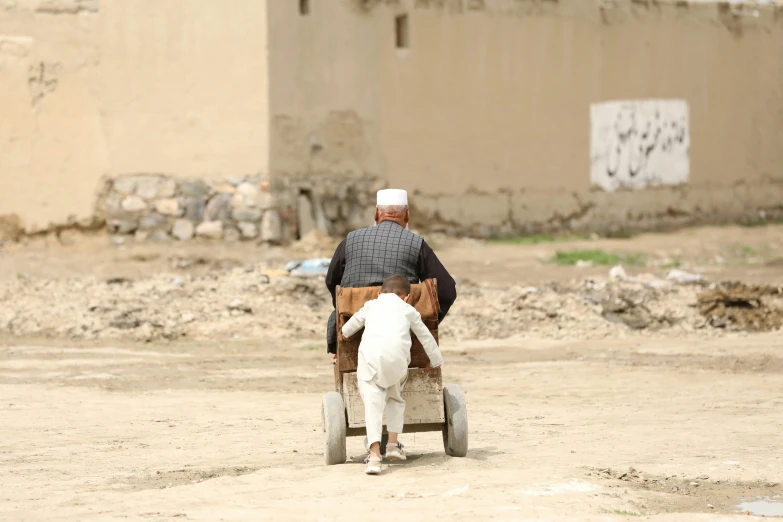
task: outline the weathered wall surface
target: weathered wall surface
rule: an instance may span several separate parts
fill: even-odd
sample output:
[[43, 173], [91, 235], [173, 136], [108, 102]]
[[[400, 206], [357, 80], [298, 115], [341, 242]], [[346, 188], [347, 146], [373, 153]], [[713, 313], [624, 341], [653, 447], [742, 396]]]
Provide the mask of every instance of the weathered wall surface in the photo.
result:
[[[703, 219], [723, 214], [732, 217], [764, 208], [783, 209], [783, 11], [761, 10], [759, 18], [734, 16], [718, 4], [696, 5], [614, 2], [601, 9], [597, 3], [486, 0], [460, 12], [436, 8], [410, 10], [411, 48], [404, 56], [385, 44], [381, 144], [387, 156], [390, 181], [420, 191], [422, 208], [435, 208], [444, 222], [474, 223], [474, 232], [495, 233], [502, 231], [570, 227], [647, 226], [666, 219]], [[690, 180], [680, 187], [609, 193], [590, 188], [590, 105], [611, 100], [647, 100], [652, 99], [683, 100], [690, 108]]]
[[558, 0], [234, 0], [229, 4], [207, 0], [0, 0], [0, 236], [72, 224], [87, 226], [105, 217], [111, 230], [167, 239], [179, 219], [178, 237], [199, 234], [211, 237], [293, 238], [315, 227], [338, 234], [371, 221], [373, 191], [387, 184], [409, 189], [418, 227], [481, 235], [509, 234], [535, 230], [633, 228], [783, 212], [783, 10], [759, 6], [759, 16], [727, 4]]
[[[318, 3], [309, 16], [299, 16], [290, 5], [285, 29], [270, 29], [273, 54], [270, 75], [290, 98], [271, 96], [272, 117], [285, 122], [290, 114], [301, 122], [293, 140], [286, 126], [272, 125], [272, 142], [297, 143], [298, 153], [273, 147], [276, 171], [339, 174], [362, 167], [394, 185], [410, 189], [420, 221], [451, 231], [485, 235], [565, 228], [631, 228], [745, 216], [762, 210], [770, 214], [783, 208], [783, 11], [774, 7], [759, 8], [759, 17], [739, 6], [712, 4], [506, 0], [334, 0]], [[655, 145], [650, 165], [675, 165], [677, 173], [646, 172], [647, 183], [627, 183], [610, 193], [591, 182], [591, 109], [611, 100], [645, 105], [649, 100], [661, 100], [688, 110], [686, 143], [675, 156], [663, 150], [663, 136]], [[369, 143], [362, 161], [318, 163], [318, 152], [305, 153], [309, 129], [317, 130], [320, 142], [356, 143], [347, 137], [363, 136], [361, 143]], [[331, 114], [351, 109], [360, 115], [349, 128], [327, 126]], [[408, 16], [408, 47], [396, 48], [395, 17]], [[635, 140], [622, 142], [623, 147], [650, 148], [652, 141], [639, 120]], [[295, 79], [309, 76], [305, 87], [297, 87]], [[300, 103], [323, 95], [328, 102]], [[358, 157], [351, 152], [340, 152], [341, 160]], [[609, 158], [615, 163], [624, 151]]]
[[100, 114], [100, 102], [97, 91], [100, 56], [97, 40], [99, 21], [96, 2], [80, 1], [7, 0], [0, 2], [0, 234], [14, 235], [20, 231], [34, 232], [56, 224], [76, 223], [89, 224], [93, 211], [94, 198], [98, 182], [106, 167], [106, 146]]
[[[253, 0], [233, 0], [229, 10], [222, 2], [179, 0], [0, 0], [0, 225], [0, 234], [13, 235], [15, 228], [27, 233], [70, 224], [89, 225], [95, 213], [96, 196], [106, 185], [99, 180], [131, 176], [198, 179], [205, 181], [232, 180], [237, 187], [245, 177], [262, 175], [268, 171], [269, 136], [266, 2]], [[101, 217], [127, 222], [156, 211], [152, 200], [147, 207], [131, 216], [119, 205]], [[218, 193], [213, 190], [205, 193], [202, 208]]]
[[380, 45], [375, 26], [350, 2], [310, 0], [308, 9], [303, 14], [298, 1], [268, 1], [269, 33], [270, 107], [270, 170], [288, 238], [305, 234], [314, 227], [337, 234], [372, 222], [372, 195], [385, 169], [380, 145], [378, 72]]
[[275, 173], [292, 176], [305, 174], [334, 173], [347, 174], [378, 173], [381, 169], [377, 117], [379, 101], [377, 87], [379, 43], [375, 27], [341, 2], [310, 0], [309, 14], [301, 15], [298, 1], [268, 2], [269, 31], [270, 111], [272, 133], [270, 167]]
[[266, 170], [268, 159], [268, 91], [266, 2], [254, 0], [233, 0], [229, 3], [200, 0], [101, 0], [101, 93], [111, 176], [137, 173], [204, 177], [214, 179], [256, 174]]

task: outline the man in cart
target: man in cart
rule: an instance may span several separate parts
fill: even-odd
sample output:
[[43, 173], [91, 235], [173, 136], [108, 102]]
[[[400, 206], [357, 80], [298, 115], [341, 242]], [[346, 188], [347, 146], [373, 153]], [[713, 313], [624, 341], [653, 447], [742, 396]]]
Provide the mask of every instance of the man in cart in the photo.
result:
[[[387, 189], [378, 191], [375, 214], [375, 226], [352, 231], [337, 248], [332, 258], [325, 280], [332, 297], [333, 306], [336, 306], [336, 286], [356, 288], [381, 285], [386, 277], [403, 274], [413, 284], [432, 278], [437, 280], [438, 298], [440, 306], [439, 322], [443, 320], [456, 299], [456, 283], [424, 239], [408, 230], [410, 215], [406, 190]], [[336, 354], [337, 338], [335, 310], [328, 319], [327, 332], [327, 349], [329, 353]]]

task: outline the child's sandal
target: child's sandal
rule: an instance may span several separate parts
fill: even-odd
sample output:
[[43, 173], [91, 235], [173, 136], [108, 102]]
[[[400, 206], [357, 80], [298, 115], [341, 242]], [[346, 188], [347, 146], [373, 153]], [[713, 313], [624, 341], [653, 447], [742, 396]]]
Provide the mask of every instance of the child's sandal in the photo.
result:
[[396, 444], [388, 444], [386, 447], [386, 452], [385, 456], [388, 460], [397, 461], [403, 461], [407, 459], [404, 449], [404, 446], [399, 442]]
[[368, 456], [364, 461], [366, 465], [365, 469], [365, 473], [369, 475], [377, 475], [381, 473], [382, 467], [381, 468], [382, 459], [376, 457]]

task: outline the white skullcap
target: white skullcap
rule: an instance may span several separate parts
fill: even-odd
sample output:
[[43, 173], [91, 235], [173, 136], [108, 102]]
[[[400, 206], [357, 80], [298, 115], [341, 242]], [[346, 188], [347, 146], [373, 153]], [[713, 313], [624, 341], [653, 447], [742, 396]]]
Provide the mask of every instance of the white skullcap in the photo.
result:
[[377, 192], [377, 206], [408, 206], [407, 191], [399, 189], [385, 189]]

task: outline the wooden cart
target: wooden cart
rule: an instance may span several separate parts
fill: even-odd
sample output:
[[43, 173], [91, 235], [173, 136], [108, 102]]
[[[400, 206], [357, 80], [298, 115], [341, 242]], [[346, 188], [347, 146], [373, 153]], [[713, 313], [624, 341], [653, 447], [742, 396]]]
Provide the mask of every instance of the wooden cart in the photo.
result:
[[[411, 362], [407, 381], [401, 396], [406, 401], [404, 433], [442, 431], [445, 453], [451, 456], [463, 457], [468, 453], [468, 425], [466, 403], [461, 387], [453, 384], [443, 387], [441, 368], [425, 369], [430, 362], [419, 340], [412, 334]], [[325, 459], [327, 466], [346, 462], [346, 436], [366, 436], [364, 406], [358, 389], [356, 372], [361, 332], [353, 338], [345, 341], [338, 332], [337, 355], [335, 365], [335, 391], [326, 393], [322, 400], [322, 419], [325, 436]], [[439, 310], [436, 281], [432, 279], [412, 286], [410, 303], [421, 313], [423, 320], [438, 341], [437, 320]], [[339, 331], [348, 319], [368, 300], [376, 297], [378, 288], [344, 288], [338, 287], [336, 291], [337, 327]], [[384, 417], [384, 434], [381, 443], [385, 448], [387, 436]]]

